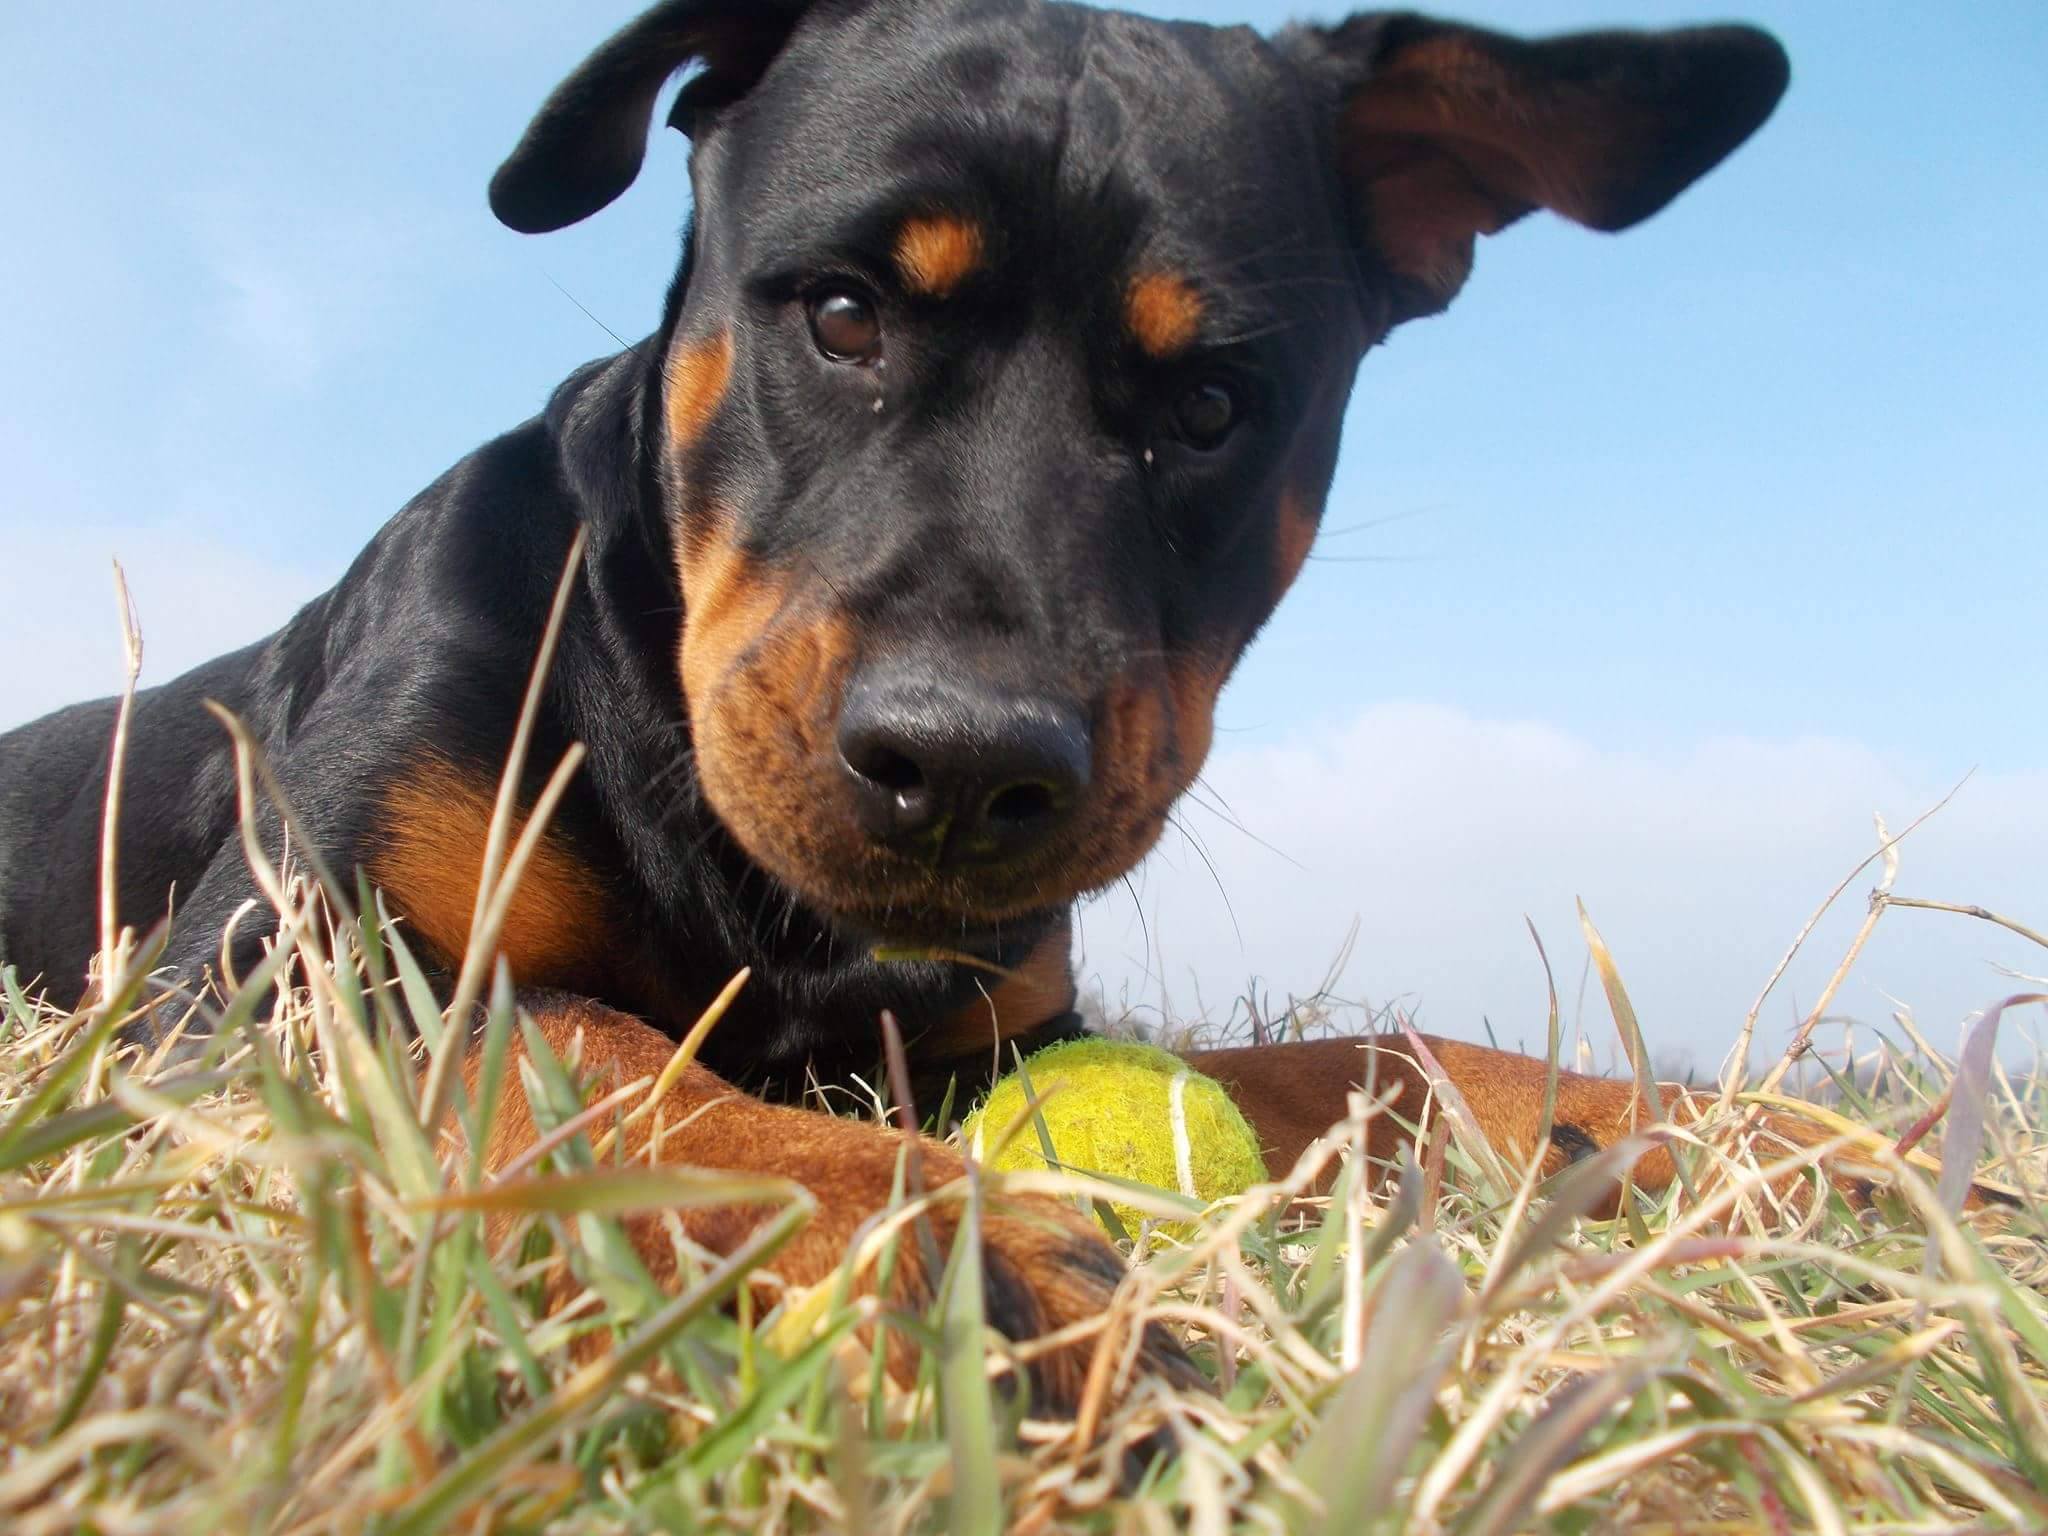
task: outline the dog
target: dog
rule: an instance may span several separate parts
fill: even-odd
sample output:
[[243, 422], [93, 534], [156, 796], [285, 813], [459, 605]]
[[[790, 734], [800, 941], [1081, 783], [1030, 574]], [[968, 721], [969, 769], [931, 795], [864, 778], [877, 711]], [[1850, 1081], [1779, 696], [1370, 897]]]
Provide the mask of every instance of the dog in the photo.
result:
[[[819, 1213], [777, 1262], [796, 1284], [832, 1273], [858, 1226], [889, 1201], [900, 1134], [800, 1106], [801, 1086], [873, 1069], [885, 1011], [899, 1022], [915, 1083], [977, 1086], [1011, 1054], [1082, 1033], [1068, 951], [1072, 903], [1136, 866], [1205, 760], [1216, 693], [1300, 569], [1318, 529], [1356, 369], [1393, 329], [1443, 310], [1467, 279], [1477, 241], [1540, 209], [1609, 232], [1651, 217], [1764, 123], [1789, 80], [1779, 44], [1745, 27], [1522, 40], [1403, 12], [1257, 34], [1027, 0], [663, 0], [600, 46], [547, 100], [489, 186], [497, 217], [536, 234], [593, 216], [634, 182], [666, 83], [692, 69], [667, 121], [690, 137], [694, 211], [658, 332], [568, 378], [538, 417], [474, 451], [395, 515], [337, 584], [272, 636], [135, 696], [118, 849], [118, 917], [144, 927], [170, 911], [169, 973], [203, 987], [233, 915], [259, 893], [239, 843], [233, 750], [202, 701], [223, 704], [263, 743], [282, 792], [332, 869], [366, 873], [438, 976], [465, 954], [497, 781], [572, 540], [587, 539], [535, 719], [524, 805], [572, 742], [588, 755], [534, 849], [498, 944], [545, 1039], [613, 1083], [659, 1074], [682, 1032], [743, 966], [752, 978], [669, 1095], [667, 1160], [793, 1178], [819, 1196]], [[100, 819], [116, 700], [73, 706], [0, 738], [0, 957], [73, 1005], [96, 947]], [[1407, 1052], [1350, 1040], [1202, 1052], [1191, 1062], [1230, 1087], [1276, 1166], [1289, 1166], [1369, 1076], [1389, 1101], [1368, 1150], [1390, 1160], [1424, 1113], [1431, 1079]], [[1022, 1340], [1102, 1312], [1123, 1264], [1092, 1226], [1063, 1204], [994, 1207], [984, 1224], [990, 1322]], [[1626, 1135], [1643, 1109], [1631, 1085], [1561, 1073], [1549, 1145], [1539, 1146], [1546, 1064], [1447, 1040], [1425, 1042], [1496, 1149], [1553, 1168]], [[687, 1211], [682, 1227], [714, 1251], [743, 1242], [759, 1212]], [[538, 1134], [519, 1093], [495, 1113], [490, 1159], [515, 1158]], [[1069, 1352], [1037, 1368], [1048, 1402], [1072, 1404], [1081, 1366]], [[629, 1226], [658, 1279], [675, 1272], [667, 1233], [652, 1217]], [[929, 1142], [927, 1178], [958, 1176], [960, 1157]], [[244, 924], [228, 956], [246, 974], [261, 940]], [[1671, 1160], [1652, 1151], [1633, 1177], [1659, 1187]], [[276, 853], [282, 824], [266, 801], [257, 832]], [[929, 1284], [912, 1254], [897, 1283]]]

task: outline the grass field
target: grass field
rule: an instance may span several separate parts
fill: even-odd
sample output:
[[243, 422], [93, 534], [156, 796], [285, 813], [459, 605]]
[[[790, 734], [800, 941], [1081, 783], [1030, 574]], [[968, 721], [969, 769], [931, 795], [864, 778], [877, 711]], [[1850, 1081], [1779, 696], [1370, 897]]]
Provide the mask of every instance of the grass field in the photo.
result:
[[[1957, 1082], [1954, 1066], [1912, 1040], [1869, 1033], [1825, 1120], [1898, 1176], [1875, 1218], [1830, 1199], [1782, 1209], [1758, 1172], [1778, 1151], [1693, 1130], [1690, 1183], [1612, 1223], [1575, 1219], [1596, 1168], [1537, 1192], [1442, 1119], [1424, 1157], [1379, 1194], [1347, 1174], [1333, 1197], [1287, 1211], [1309, 1168], [1212, 1212], [1201, 1240], [1181, 1248], [1142, 1227], [1081, 1426], [1032, 1418], [1006, 1387], [1011, 1351], [982, 1331], [973, 1245], [961, 1244], [931, 1316], [888, 1315], [844, 1288], [783, 1296], [738, 1285], [806, 1216], [804, 1192], [721, 1175], [625, 1167], [606, 1157], [606, 1129], [636, 1106], [631, 1095], [586, 1109], [565, 1066], [499, 1078], [563, 1131], [531, 1166], [495, 1179], [418, 1127], [440, 1019], [403, 945], [310, 901], [285, 926], [273, 967], [317, 936], [320, 985], [284, 992], [267, 973], [246, 979], [204, 1060], [173, 1067], [118, 1057], [110, 1036], [134, 989], [117, 981], [110, 1005], [60, 1017], [8, 987], [0, 1078], [0, 1519], [11, 1532], [910, 1530], [1914, 1531], [2048, 1530], [2048, 1252], [2039, 1237], [2048, 1177], [2048, 1071], [1998, 1069], [1949, 1096], [1947, 1123], [1982, 1112], [1996, 1180], [2029, 1192], [2030, 1210], [1959, 1226], [1934, 1184], [1887, 1149]], [[741, 1197], [775, 1210], [745, 1255], [698, 1258], [680, 1294], [654, 1292], [611, 1220], [625, 1209]], [[1121, 1379], [1121, 1342], [1139, 1316], [1161, 1317], [1191, 1340], [1213, 1394]], [[586, 1290], [567, 1312], [543, 1313], [536, 1276], [565, 1252]], [[869, 1323], [906, 1338], [923, 1363], [914, 1384], [879, 1369]], [[519, 1026], [501, 985], [487, 1038], [499, 1053]], [[995, 1178], [929, 1198], [1001, 1199]], [[1134, 1479], [1140, 1441], [1172, 1451]], [[504, 1241], [485, 1241], [491, 1212], [517, 1218]], [[584, 1332], [613, 1339], [608, 1353], [571, 1350]]]
[[[1078, 1332], [1094, 1363], [1078, 1420], [1035, 1418], [1015, 1385], [1019, 1352], [983, 1328], [977, 1212], [1021, 1187], [1187, 1215], [1187, 1201], [1050, 1173], [985, 1177], [898, 1202], [867, 1248], [882, 1278], [930, 1202], [964, 1201], [965, 1220], [929, 1313], [889, 1312], [845, 1279], [796, 1293], [773, 1285], [775, 1255], [813, 1207], [802, 1188], [715, 1172], [627, 1165], [613, 1151], [618, 1125], [654, 1102], [644, 1082], [586, 1103], [573, 1070], [529, 1036], [531, 1062], [508, 1068], [518, 1020], [507, 979], [473, 963], [458, 986], [487, 1012], [482, 1089], [467, 1103], [434, 993], [368, 892], [271, 870], [250, 836], [258, 872], [283, 915], [270, 957], [203, 1021], [207, 1046], [176, 1064], [116, 1047], [162, 937], [115, 936], [93, 1004], [71, 1015], [40, 1007], [8, 974], [0, 1030], [0, 1530], [15, 1533], [914, 1531], [1856, 1532], [2048, 1531], [2048, 1063], [1999, 1045], [1995, 1012], [1945, 1061], [1901, 1017], [1801, 1066], [1832, 1106], [1806, 1112], [1883, 1184], [1874, 1212], [1853, 1213], [1800, 1152], [1744, 1131], [1759, 1106], [1788, 1110], [1777, 1065], [1676, 1137], [1685, 1179], [1607, 1223], [1583, 1218], [1628, 1145], [1539, 1186], [1481, 1142], [1451, 1101], [1386, 1188], [1349, 1154], [1372, 1104], [1273, 1184], [1215, 1208], [1184, 1246], [1141, 1222], [1117, 1303]], [[615, 1222], [623, 1212], [737, 1201], [767, 1213], [736, 1254], [685, 1253], [681, 1288], [654, 1288]], [[500, 1096], [520, 1093], [551, 1132], [522, 1164], [488, 1174], [471, 1155]], [[1129, 1369], [1137, 1323], [1148, 1318], [1184, 1336], [1213, 1390], [1173, 1389]], [[1628, 1061], [1644, 1054], [1618, 967], [1587, 928]], [[1957, 1219], [1981, 1147], [1981, 1176], [2018, 1195], [2019, 1209]], [[566, 1308], [542, 1306], [543, 1275], [567, 1262], [581, 1289]], [[1328, 1198], [1296, 1199], [1332, 1158], [1345, 1170]], [[2021, 1000], [2003, 1020], [2008, 1036], [2037, 1007]], [[884, 1338], [915, 1370], [882, 1369]], [[262, 764], [244, 753], [245, 795]]]

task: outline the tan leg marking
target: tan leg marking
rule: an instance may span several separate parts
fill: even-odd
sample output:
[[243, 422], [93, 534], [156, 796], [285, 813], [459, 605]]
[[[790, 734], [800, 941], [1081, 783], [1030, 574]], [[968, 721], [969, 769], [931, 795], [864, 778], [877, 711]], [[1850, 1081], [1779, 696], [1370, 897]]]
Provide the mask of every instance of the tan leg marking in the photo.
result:
[[[497, 793], [495, 784], [449, 763], [432, 759], [415, 766], [387, 788], [383, 801], [382, 843], [370, 861], [370, 875], [417, 935], [445, 960], [457, 961], [466, 953], [487, 836]], [[538, 985], [564, 982], [601, 957], [604, 947], [605, 900], [602, 881], [554, 831], [542, 839], [524, 872], [500, 936], [500, 949], [520, 983]]]

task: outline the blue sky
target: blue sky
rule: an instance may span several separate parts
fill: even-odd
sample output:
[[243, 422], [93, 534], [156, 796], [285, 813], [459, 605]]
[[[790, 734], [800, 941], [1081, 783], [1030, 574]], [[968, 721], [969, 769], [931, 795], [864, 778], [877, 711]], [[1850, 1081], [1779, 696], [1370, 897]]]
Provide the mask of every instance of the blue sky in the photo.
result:
[[[1198, 808], [1185, 817], [1219, 873], [1174, 835], [1135, 887], [1090, 909], [1087, 959], [1110, 995], [1184, 1010], [1257, 973], [1276, 995], [1312, 988], [1356, 917], [1345, 996], [1406, 1001], [1443, 1033], [1524, 1035], [1541, 1025], [1541, 980], [1519, 919], [1534, 916], [1572, 990], [1582, 956], [1572, 902], [1583, 896], [1615, 948], [1654, 1038], [1710, 1062], [1811, 905], [1866, 851], [1873, 810], [1900, 825], [1974, 767], [1959, 801], [1907, 846], [1900, 890], [1996, 907], [2048, 927], [2048, 713], [2042, 688], [2048, 528], [2042, 397], [2048, 350], [2048, 13], [2034, 0], [1932, 10], [1759, 2], [1741, 12], [1775, 29], [1794, 56], [1794, 89], [1762, 135], [1661, 217], [1620, 238], [1537, 217], [1483, 245], [1473, 280], [1448, 316], [1411, 326], [1365, 365], [1318, 557], [1225, 696], [1211, 778], [1243, 829]], [[631, 7], [450, 0], [444, 4], [0, 7], [12, 235], [0, 248], [0, 657], [0, 727], [118, 681], [106, 555], [130, 566], [156, 679], [267, 630], [331, 580], [386, 516], [469, 447], [531, 413], [568, 369], [654, 323], [686, 204], [681, 140], [662, 134], [634, 191], [590, 223], [542, 240], [511, 235], [488, 218], [483, 183], [548, 87]], [[2009, 985], [1994, 965], [2048, 970], [2048, 955], [1962, 919], [1894, 911], [1841, 1005], [1875, 1021], [1903, 998], [1937, 1038]], [[1694, 19], [1689, 9], [1545, 3], [1465, 5], [1460, 15], [1522, 30]], [[1846, 929], [1832, 924], [1765, 1018], [1768, 1039], [1831, 970]], [[1295, 10], [1243, 2], [1157, 9], [1270, 27]]]

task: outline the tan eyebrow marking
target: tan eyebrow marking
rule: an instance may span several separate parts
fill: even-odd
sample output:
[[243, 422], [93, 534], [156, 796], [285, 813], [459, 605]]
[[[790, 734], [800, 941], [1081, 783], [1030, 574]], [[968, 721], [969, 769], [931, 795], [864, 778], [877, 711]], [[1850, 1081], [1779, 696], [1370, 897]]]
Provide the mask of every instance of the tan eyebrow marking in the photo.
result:
[[1156, 271], [1142, 274], [1133, 280], [1125, 294], [1125, 320], [1128, 329], [1146, 355], [1162, 360], [1178, 353], [1192, 343], [1204, 311], [1200, 295], [1187, 280], [1171, 272]]
[[981, 227], [971, 219], [950, 215], [919, 215], [905, 220], [898, 230], [894, 248], [895, 262], [906, 285], [913, 291], [935, 297], [945, 297], [980, 264], [985, 244]]
[[668, 392], [666, 412], [671, 438], [678, 447], [687, 448], [695, 443], [709, 424], [722, 401], [730, 376], [733, 357], [733, 337], [728, 329], [706, 339], [687, 344], [672, 353], [666, 364]]
[[1294, 582], [1309, 555], [1318, 531], [1319, 523], [1316, 504], [1290, 488], [1282, 494], [1279, 501], [1272, 571], [1273, 583], [1271, 597], [1276, 603]]

